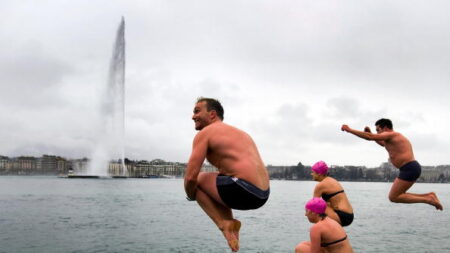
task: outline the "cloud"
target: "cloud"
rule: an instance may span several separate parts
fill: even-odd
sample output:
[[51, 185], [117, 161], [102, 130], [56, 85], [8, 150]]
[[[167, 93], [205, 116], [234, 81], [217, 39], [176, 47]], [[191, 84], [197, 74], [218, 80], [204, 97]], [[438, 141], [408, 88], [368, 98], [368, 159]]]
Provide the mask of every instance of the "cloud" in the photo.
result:
[[49, 106], [49, 103], [61, 103], [58, 86], [67, 75], [71, 74], [72, 70], [69, 65], [55, 57], [50, 53], [45, 52], [42, 46], [39, 42], [33, 42], [8, 50], [4, 49], [0, 52], [3, 56], [0, 65], [0, 72], [2, 72], [2, 87], [4, 91], [0, 93], [1, 103], [6, 106], [25, 107], [33, 106], [36, 110], [36, 107]]

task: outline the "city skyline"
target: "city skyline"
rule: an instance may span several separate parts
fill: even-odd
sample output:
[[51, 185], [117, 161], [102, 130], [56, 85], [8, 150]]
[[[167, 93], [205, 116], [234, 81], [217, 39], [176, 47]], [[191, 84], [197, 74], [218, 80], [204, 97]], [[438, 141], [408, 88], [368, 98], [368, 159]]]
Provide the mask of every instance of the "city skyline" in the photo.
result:
[[450, 131], [450, 104], [448, 100], [450, 77], [450, 17], [447, 12], [450, 2], [433, 0], [426, 3], [415, 1], [380, 2], [352, 0], [337, 3], [302, 1], [238, 1], [214, 2], [202, 0], [197, 2], [167, 1], [135, 2], [112, 1], [30, 2], [6, 0], [1, 3], [2, 28], [0, 32], [0, 90], [0, 140], [0, 154], [11, 156], [26, 154], [37, 156], [47, 153], [77, 157], [91, 157], [95, 144], [95, 137], [98, 124], [99, 90], [107, 81], [108, 66], [116, 28], [123, 15], [127, 21], [127, 53], [125, 77], [127, 83], [125, 113], [125, 156], [133, 160], [143, 157], [159, 157], [165, 160], [186, 161], [189, 157], [195, 132], [191, 116], [196, 98], [202, 96], [219, 98], [225, 109], [225, 122], [248, 132], [254, 140], [265, 164], [312, 164], [319, 160], [336, 165], [378, 166], [389, 158], [384, 148], [339, 131], [342, 123], [358, 129], [373, 125], [377, 119], [386, 117], [393, 121], [395, 129], [409, 138], [413, 146], [416, 159], [424, 165], [450, 164]]
[[[92, 161], [86, 158], [72, 159], [67, 159], [63, 157], [48, 155], [44, 155], [41, 157], [22, 156], [9, 158], [10, 157], [0, 156], [0, 176], [37, 176], [41, 175], [52, 176], [56, 176], [64, 178], [127, 178], [183, 178], [187, 167], [187, 163], [165, 161], [160, 159], [146, 160], [110, 160], [104, 168], [105, 173], [99, 174], [95, 174], [89, 173]], [[339, 180], [347, 181], [386, 182], [392, 181], [398, 176], [399, 170], [395, 168], [392, 164], [386, 162], [377, 167], [373, 167], [346, 165], [342, 166], [330, 165], [330, 175]], [[292, 180], [314, 180], [311, 176], [311, 166], [300, 163], [293, 165], [266, 165], [271, 179]], [[450, 165], [442, 165], [438, 166], [424, 166], [420, 177], [416, 182], [441, 183], [448, 183], [450, 179]], [[204, 163], [201, 169], [203, 171], [218, 171], [214, 166]], [[126, 170], [123, 170], [123, 163], [125, 164]]]
[[[50, 154], [44, 154], [36, 156], [30, 155], [7, 156], [0, 153], [0, 158], [4, 157], [9, 159], [26, 158], [37, 158], [47, 156], [62, 158], [68, 160], [83, 160], [85, 159], [89, 161], [92, 159], [88, 157], [76, 157], [60, 155]], [[179, 161], [167, 160], [160, 158], [142, 158], [130, 159], [126, 156], [124, 160], [128, 160], [134, 162], [144, 161], [149, 162], [156, 161], [160, 161], [168, 163], [172, 163], [187, 164], [189, 161]], [[385, 164], [389, 164], [393, 166], [388, 160], [384, 161], [381, 161], [380, 164], [374, 166], [362, 165], [346, 164], [342, 165], [336, 164], [328, 164], [330, 167], [351, 166], [371, 168], [376, 168], [381, 167]], [[284, 163], [278, 164], [271, 164], [265, 163], [265, 166], [295, 166], [301, 163], [302, 165], [310, 168], [314, 164], [307, 164], [302, 161], [298, 161], [291, 164]], [[450, 164], [442, 164], [432, 165], [422, 164], [423, 167], [433, 167], [446, 166], [450, 166]], [[109, 161], [112, 162], [117, 162], [121, 160], [120, 158], [114, 158]], [[212, 166], [205, 160], [204, 165]]]

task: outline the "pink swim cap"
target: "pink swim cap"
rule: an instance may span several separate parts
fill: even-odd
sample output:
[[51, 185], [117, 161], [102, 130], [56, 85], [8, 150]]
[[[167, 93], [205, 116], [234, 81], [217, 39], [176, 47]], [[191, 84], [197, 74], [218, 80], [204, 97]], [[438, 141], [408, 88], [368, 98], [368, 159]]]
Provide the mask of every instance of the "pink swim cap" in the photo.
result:
[[316, 197], [314, 197], [306, 203], [305, 208], [306, 209], [318, 214], [324, 214], [327, 206], [326, 202], [322, 198]]
[[311, 170], [317, 173], [317, 174], [326, 175], [329, 169], [326, 163], [322, 161], [318, 161], [312, 166]]

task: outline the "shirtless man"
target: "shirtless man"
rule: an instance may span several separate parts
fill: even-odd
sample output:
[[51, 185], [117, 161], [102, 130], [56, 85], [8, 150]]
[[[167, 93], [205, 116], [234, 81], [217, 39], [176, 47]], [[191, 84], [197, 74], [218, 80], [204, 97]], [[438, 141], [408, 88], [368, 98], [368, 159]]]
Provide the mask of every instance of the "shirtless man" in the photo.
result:
[[[209, 98], [199, 98], [194, 108], [192, 118], [195, 123], [195, 129], [199, 131], [193, 141], [192, 152], [188, 163], [184, 180], [184, 185], [188, 200], [195, 200], [222, 232], [231, 250], [235, 252], [239, 250], [239, 231], [242, 223], [233, 217], [232, 209], [245, 210], [256, 209], [264, 205], [269, 196], [269, 176], [255, 144], [249, 135], [238, 129], [222, 122], [224, 111], [219, 101]], [[206, 158], [219, 172], [200, 172], [203, 163]]]
[[391, 120], [387, 119], [380, 119], [375, 124], [377, 134], [372, 133], [369, 127], [365, 127], [364, 131], [359, 131], [351, 128], [347, 125], [342, 125], [341, 130], [348, 132], [366, 140], [373, 141], [386, 148], [391, 162], [394, 166], [400, 170], [399, 176], [395, 180], [389, 194], [389, 200], [398, 203], [424, 203], [432, 205], [439, 210], [444, 210], [439, 200], [434, 192], [432, 192], [421, 194], [410, 193], [406, 192], [415, 182], [421, 173], [421, 167], [414, 157], [412, 146], [408, 139], [400, 133], [393, 130], [393, 126]]

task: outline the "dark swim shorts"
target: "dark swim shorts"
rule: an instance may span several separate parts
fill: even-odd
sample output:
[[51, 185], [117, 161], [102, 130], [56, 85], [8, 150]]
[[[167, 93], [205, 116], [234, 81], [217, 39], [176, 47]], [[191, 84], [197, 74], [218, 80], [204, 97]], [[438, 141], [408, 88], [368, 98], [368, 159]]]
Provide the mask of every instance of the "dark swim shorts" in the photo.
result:
[[219, 194], [223, 202], [230, 208], [240, 210], [245, 210], [256, 209], [264, 205], [268, 199], [270, 192], [270, 188], [264, 191], [258, 188], [252, 184], [244, 180], [234, 177], [219, 174], [216, 179], [216, 183]]
[[408, 181], [415, 181], [420, 177], [421, 173], [421, 165], [416, 161], [412, 161], [407, 163], [400, 168], [399, 167], [400, 172], [398, 178]]

